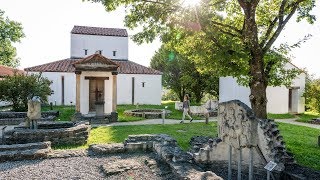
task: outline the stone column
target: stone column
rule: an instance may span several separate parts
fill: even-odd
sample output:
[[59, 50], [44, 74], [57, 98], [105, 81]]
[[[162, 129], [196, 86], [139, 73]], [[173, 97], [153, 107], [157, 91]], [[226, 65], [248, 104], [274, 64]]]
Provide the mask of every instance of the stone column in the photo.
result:
[[112, 95], [112, 112], [116, 112], [117, 110], [117, 76], [118, 72], [112, 72], [113, 78], [113, 86], [112, 90], [113, 88]]
[[81, 83], [80, 85], [81, 78], [80, 80], [81, 75], [81, 71], [75, 71], [76, 77], [76, 113], [80, 113], [80, 92], [81, 86], [80, 87]]

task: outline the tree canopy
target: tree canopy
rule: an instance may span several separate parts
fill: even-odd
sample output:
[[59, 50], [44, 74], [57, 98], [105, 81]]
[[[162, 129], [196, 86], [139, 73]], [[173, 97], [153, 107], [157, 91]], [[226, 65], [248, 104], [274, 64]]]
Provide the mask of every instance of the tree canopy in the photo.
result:
[[3, 65], [13, 67], [17, 67], [19, 64], [19, 60], [16, 56], [16, 49], [12, 44], [20, 41], [20, 39], [24, 37], [24, 34], [22, 30], [23, 29], [21, 24], [17, 22], [11, 20], [7, 17], [4, 16], [4, 11], [1, 11], [1, 8], [0, 10], [0, 65]]
[[218, 90], [219, 79], [218, 75], [214, 73], [200, 72], [193, 61], [189, 60], [176, 52], [173, 48], [169, 48], [166, 44], [163, 44], [159, 50], [155, 54], [151, 60], [150, 64], [152, 68], [159, 70], [163, 72], [163, 85], [167, 88], [173, 90], [175, 94], [179, 97], [180, 101], [183, 101], [184, 94], [190, 94], [193, 100], [198, 103], [200, 102], [205, 93], [218, 97]]
[[187, 55], [205, 70], [210, 71], [216, 70], [223, 75], [231, 75], [247, 83], [251, 91], [250, 97], [251, 106], [256, 115], [261, 118], [266, 118], [267, 114], [266, 109], [267, 100], [266, 89], [268, 85], [277, 85], [280, 83], [290, 82], [295, 73], [282, 68], [288, 59], [284, 56], [290, 47], [284, 44], [278, 48], [272, 46], [281, 33], [288, 22], [296, 13], [297, 21], [305, 20], [312, 24], [316, 19], [314, 15], [310, 14], [315, 4], [315, 0], [223, 0], [202, 0], [198, 5], [193, 7], [184, 5], [184, 0], [92, 0], [103, 3], [107, 11], [111, 11], [120, 6], [125, 6], [128, 10], [124, 21], [126, 26], [132, 29], [137, 27], [142, 26], [142, 31], [133, 36], [133, 40], [139, 43], [153, 41], [158, 34], [165, 43], [169, 38], [174, 37], [180, 41], [175, 44], [177, 50], [180, 54]]

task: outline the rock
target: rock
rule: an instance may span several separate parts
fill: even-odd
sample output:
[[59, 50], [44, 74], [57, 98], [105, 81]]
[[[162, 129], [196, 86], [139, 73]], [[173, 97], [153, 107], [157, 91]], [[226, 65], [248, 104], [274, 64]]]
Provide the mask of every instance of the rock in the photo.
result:
[[140, 169], [142, 168], [140, 164], [139, 163], [135, 161], [125, 160], [118, 160], [114, 162], [110, 162], [101, 166], [103, 172], [108, 176], [120, 173], [131, 170], [135, 170]]

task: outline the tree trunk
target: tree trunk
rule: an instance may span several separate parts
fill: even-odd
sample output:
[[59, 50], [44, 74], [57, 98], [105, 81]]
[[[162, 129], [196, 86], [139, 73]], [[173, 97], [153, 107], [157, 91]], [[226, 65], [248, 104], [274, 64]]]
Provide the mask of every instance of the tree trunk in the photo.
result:
[[267, 103], [266, 88], [267, 86], [265, 81], [265, 77], [263, 77], [263, 69], [256, 67], [263, 62], [262, 58], [255, 57], [257, 58], [253, 60], [254, 64], [252, 64], [250, 72], [251, 76], [252, 74], [252, 79], [250, 82], [250, 90], [251, 92], [249, 97], [253, 111], [258, 118], [267, 118]]
[[252, 108], [255, 114], [259, 118], [267, 118], [267, 99], [266, 95], [267, 79], [265, 74], [264, 67], [263, 53], [261, 48], [259, 44], [257, 26], [255, 19], [256, 8], [259, 1], [244, 1], [238, 0], [241, 6], [244, 11], [245, 15], [243, 30], [243, 36], [246, 47], [249, 50], [251, 57], [249, 64], [250, 66], [250, 73], [251, 79], [249, 84], [251, 92], [250, 96], [249, 96]]

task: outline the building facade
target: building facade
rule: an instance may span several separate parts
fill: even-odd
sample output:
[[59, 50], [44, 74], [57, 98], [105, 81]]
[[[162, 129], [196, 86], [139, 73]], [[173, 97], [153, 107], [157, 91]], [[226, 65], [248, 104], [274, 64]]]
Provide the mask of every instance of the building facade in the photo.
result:
[[[306, 74], [301, 72], [293, 81], [290, 87], [280, 86], [275, 87], [269, 86], [267, 88], [267, 112], [276, 114], [291, 113], [305, 113], [305, 100], [303, 95], [305, 88], [305, 84]], [[236, 99], [241, 101], [251, 107], [251, 104], [249, 98], [250, 92], [250, 88], [242, 86], [238, 84], [236, 78], [229, 76], [227, 77], [220, 77], [219, 82], [219, 102], [223, 102], [232, 100]], [[290, 63], [286, 64], [286, 68], [298, 68]]]
[[71, 53], [69, 58], [24, 69], [30, 73], [41, 73], [53, 82], [51, 86], [53, 94], [47, 99], [55, 105], [75, 105], [78, 112], [85, 114], [96, 112], [96, 104], [103, 102], [104, 106], [104, 113], [116, 112], [116, 104], [161, 104], [162, 77], [162, 73], [151, 68], [143, 66], [132, 61], [128, 60], [128, 35], [126, 29], [105, 28], [81, 26], [74, 26], [71, 32]]

